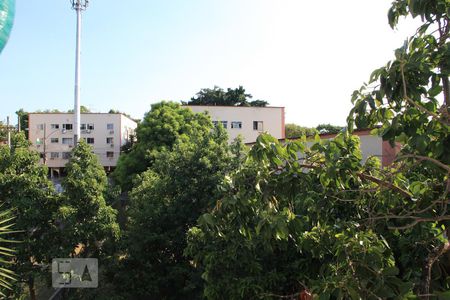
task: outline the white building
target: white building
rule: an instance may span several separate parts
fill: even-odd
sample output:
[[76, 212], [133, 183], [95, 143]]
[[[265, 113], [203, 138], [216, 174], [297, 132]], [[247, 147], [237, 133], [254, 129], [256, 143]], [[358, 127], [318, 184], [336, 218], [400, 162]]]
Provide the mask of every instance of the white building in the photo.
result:
[[213, 106], [187, 105], [194, 112], [199, 113], [208, 112], [214, 124], [221, 122], [228, 132], [230, 141], [241, 135], [245, 143], [254, 143], [261, 132], [266, 132], [279, 139], [283, 139], [285, 136], [285, 111], [284, 107], [253, 107], [231, 106]]
[[[41, 153], [41, 162], [50, 168], [52, 176], [61, 172], [70, 157], [70, 153], [73, 148], [74, 142], [73, 117], [73, 113], [29, 113], [29, 139], [35, 149]], [[116, 166], [120, 152], [121, 146], [125, 145], [133, 136], [138, 123], [122, 114], [96, 113], [81, 113], [81, 138], [93, 147], [93, 151], [99, 158], [100, 163], [108, 170]]]

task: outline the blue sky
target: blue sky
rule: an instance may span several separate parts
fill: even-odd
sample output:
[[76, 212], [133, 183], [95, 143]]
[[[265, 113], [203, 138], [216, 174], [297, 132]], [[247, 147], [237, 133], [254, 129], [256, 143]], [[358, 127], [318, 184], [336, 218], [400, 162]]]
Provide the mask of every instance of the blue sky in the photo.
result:
[[[91, 5], [83, 17], [82, 68], [82, 84], [81, 103], [96, 112], [106, 112], [111, 108], [118, 109], [140, 119], [152, 103], [162, 100], [187, 100], [202, 88], [211, 88], [215, 85], [225, 88], [243, 85], [255, 98], [269, 101], [272, 106], [286, 106], [287, 121], [312, 127], [320, 123], [343, 124], [351, 107], [350, 94], [367, 80], [372, 70], [385, 64], [407, 36], [414, 33], [414, 22], [401, 23], [397, 32], [388, 27], [386, 16], [391, 0], [306, 1], [294, 0], [137, 0], [120, 1], [91, 0]], [[8, 44], [0, 56], [0, 121], [8, 115], [14, 118], [14, 112], [21, 108], [30, 111], [49, 109], [67, 110], [73, 108], [73, 95], [75, 40], [75, 13], [70, 8], [70, 0], [17, 0], [15, 24]]]

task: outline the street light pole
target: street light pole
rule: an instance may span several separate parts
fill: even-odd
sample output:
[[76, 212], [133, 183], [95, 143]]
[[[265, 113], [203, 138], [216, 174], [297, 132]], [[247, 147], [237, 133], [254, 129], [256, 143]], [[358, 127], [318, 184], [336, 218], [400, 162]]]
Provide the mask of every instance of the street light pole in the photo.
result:
[[72, 0], [72, 8], [76, 11], [77, 17], [76, 43], [76, 51], [75, 74], [75, 79], [74, 102], [74, 145], [77, 145], [80, 135], [80, 84], [81, 72], [80, 68], [81, 64], [81, 47], [82, 11], [86, 10], [89, 4], [89, 0]]

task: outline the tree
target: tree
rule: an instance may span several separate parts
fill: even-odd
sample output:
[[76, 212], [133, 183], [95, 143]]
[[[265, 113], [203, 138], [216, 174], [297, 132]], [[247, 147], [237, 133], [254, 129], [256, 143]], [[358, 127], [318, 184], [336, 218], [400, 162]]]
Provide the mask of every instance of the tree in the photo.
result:
[[425, 294], [436, 293], [443, 289], [442, 285], [435, 285], [436, 277], [443, 280], [439, 275], [444, 260], [443, 256], [448, 252], [448, 237], [449, 217], [447, 207], [449, 201], [450, 175], [450, 87], [449, 83], [450, 65], [450, 22], [449, 18], [450, 3], [444, 0], [428, 1], [415, 1], [396, 0], [388, 13], [390, 27], [395, 28], [401, 16], [421, 17], [422, 23], [415, 35], [405, 41], [404, 45], [395, 51], [395, 58], [385, 66], [376, 70], [371, 74], [369, 82], [353, 93], [352, 99], [354, 106], [348, 119], [349, 127], [363, 128], [381, 124], [381, 128], [377, 129], [377, 133], [392, 144], [399, 141], [403, 146], [397, 161], [396, 169], [401, 170], [406, 181], [404, 187], [411, 196], [403, 202], [399, 204], [399, 208], [390, 212], [388, 219], [394, 218], [402, 220], [404, 229], [412, 228], [423, 223], [442, 228], [442, 242], [428, 249], [427, 257], [422, 264], [422, 279], [420, 293]]
[[[205, 281], [205, 296], [209, 299], [268, 299], [286, 297], [297, 297], [301, 293], [312, 293], [324, 299], [344, 298], [365, 299], [406, 296], [411, 290], [412, 284], [400, 277], [391, 247], [400, 239], [408, 236], [412, 245], [419, 240], [426, 239], [433, 243], [433, 230], [417, 230], [399, 238], [392, 235], [382, 226], [377, 231], [367, 220], [367, 204], [374, 201], [369, 194], [357, 191], [375, 188], [373, 182], [360, 180], [353, 173], [362, 173], [379, 167], [379, 162], [373, 159], [362, 165], [358, 138], [347, 135], [340, 135], [333, 140], [319, 141], [309, 149], [306, 145], [306, 138], [282, 145], [275, 139], [266, 135], [261, 135], [252, 149], [248, 162], [225, 182], [221, 189], [226, 191], [213, 210], [200, 218], [197, 226], [189, 231], [187, 252], [194, 261], [196, 266], [202, 270]], [[426, 246], [416, 246], [403, 259], [412, 272]]]
[[7, 126], [0, 121], [0, 142], [4, 142], [7, 141]]
[[179, 104], [171, 102], [160, 102], [162, 103], [153, 104], [150, 111], [146, 113], [142, 122], [138, 124], [136, 131], [136, 137], [137, 141], [127, 153], [123, 153], [120, 157], [116, 169], [113, 174], [113, 178], [122, 188], [125, 192], [131, 190], [133, 178], [137, 175], [147, 170], [154, 162], [156, 153], [165, 149], [171, 149], [176, 140], [181, 136], [190, 134], [196, 132], [207, 134], [212, 128], [212, 124], [208, 117], [204, 114], [195, 114], [191, 110], [184, 108]]
[[[12, 240], [4, 238], [0, 243], [1, 247], [0, 256], [0, 296], [7, 298], [6, 294], [10, 292], [13, 286], [13, 283], [17, 280], [14, 272], [10, 270], [11, 268], [11, 262], [14, 258], [14, 251], [11, 247]], [[14, 219], [14, 215], [11, 209], [3, 209], [0, 213], [0, 233], [2, 236], [9, 235], [16, 233], [12, 228], [13, 224], [10, 222]]]
[[206, 88], [201, 90], [185, 104], [190, 105], [209, 105], [213, 106], [217, 105], [230, 106], [246, 106], [265, 107], [269, 102], [262, 100], [258, 100], [250, 101], [252, 95], [246, 93], [244, 88], [240, 86], [234, 89], [228, 88], [226, 92], [221, 88], [216, 86], [212, 89]]
[[328, 124], [319, 124], [316, 128], [317, 131], [321, 134], [336, 134], [344, 130], [344, 127]]
[[193, 131], [178, 138], [170, 151], [166, 148], [155, 156], [155, 161], [150, 170], [143, 173], [131, 193], [131, 203], [129, 209], [129, 223], [125, 241], [127, 249], [121, 273], [116, 271], [115, 281], [118, 285], [118, 290], [127, 291], [127, 297], [139, 299], [196, 299], [201, 298], [203, 285], [200, 274], [183, 254], [186, 244], [186, 233], [189, 227], [193, 226], [200, 215], [213, 207], [215, 201], [221, 193], [217, 186], [233, 168], [240, 163], [242, 143], [229, 146], [226, 132], [221, 126], [207, 132]]
[[[47, 274], [48, 270], [41, 266], [51, 264], [51, 259], [62, 254], [57, 246], [48, 248], [48, 245], [58, 245], [60, 236], [58, 232], [56, 214], [60, 201], [54, 191], [53, 186], [47, 178], [47, 168], [39, 164], [39, 154], [29, 149], [30, 144], [22, 133], [13, 135], [11, 148], [4, 146], [0, 146], [0, 193], [7, 209], [11, 209], [15, 215], [15, 226], [23, 231], [14, 235], [13, 239], [21, 241], [15, 245], [15, 257], [13, 261], [12, 268], [18, 276], [18, 284], [25, 283], [29, 286], [31, 300], [36, 298], [34, 284], [37, 277]], [[16, 292], [20, 293], [20, 287], [16, 287]]]
[[286, 124], [285, 129], [285, 134], [286, 138], [299, 138], [303, 136], [314, 136], [318, 131], [316, 129], [307, 127], [303, 127], [295, 124]]
[[370, 82], [354, 93], [352, 99], [354, 106], [348, 119], [348, 128], [372, 128], [381, 124], [381, 128], [373, 130], [392, 143], [401, 142], [403, 147], [395, 163], [384, 170], [376, 158], [370, 158], [362, 165], [358, 138], [344, 131], [332, 140], [318, 141], [310, 148], [301, 140], [282, 145], [271, 137], [261, 134], [252, 150], [248, 163], [224, 184], [225, 195], [211, 212], [204, 214], [189, 232], [187, 253], [204, 273], [206, 297], [210, 299], [275, 298], [291, 298], [310, 293], [321, 299], [362, 299], [447, 298], [450, 286], [447, 280], [450, 268], [447, 257], [450, 247], [448, 226], [450, 218], [448, 211], [450, 181], [449, 112], [449, 17], [450, 5], [448, 1], [396, 0], [389, 12], [389, 23], [394, 27], [401, 16], [420, 16], [424, 22], [417, 33], [395, 52], [395, 59], [372, 73]]
[[[100, 164], [96, 155], [92, 153], [92, 148], [83, 141], [81, 141], [73, 150], [69, 161], [66, 166], [67, 175], [63, 180], [62, 184], [64, 191], [62, 204], [59, 209], [60, 218], [63, 226], [64, 246], [74, 256], [88, 257], [92, 255], [96, 256], [102, 253], [102, 246], [106, 239], [117, 240], [120, 234], [118, 225], [116, 222], [116, 211], [105, 203], [104, 194], [107, 184], [107, 178], [104, 169]], [[77, 247], [81, 248], [80, 254], [74, 253]]]
[[18, 117], [20, 125], [20, 131], [23, 132], [24, 132], [26, 138], [28, 139], [29, 130], [29, 126], [28, 122], [29, 122], [28, 112], [25, 112], [24, 109], [21, 108], [20, 110], [16, 111], [16, 113]]

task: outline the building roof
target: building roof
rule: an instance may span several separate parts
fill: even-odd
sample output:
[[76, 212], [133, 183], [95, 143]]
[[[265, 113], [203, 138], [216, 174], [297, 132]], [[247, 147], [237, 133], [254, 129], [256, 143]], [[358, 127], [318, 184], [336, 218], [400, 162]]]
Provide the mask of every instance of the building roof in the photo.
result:
[[239, 106], [215, 105], [200, 105], [186, 104], [181, 106], [192, 107], [216, 107], [235, 108], [277, 108], [275, 109], [286, 108], [283, 106]]
[[[96, 115], [94, 114], [103, 115], [121, 115], [135, 122], [137, 122], [137, 121], [124, 113], [107, 113], [89, 112], [83, 112], [79, 114], [82, 115]], [[75, 113], [71, 112], [70, 113], [68, 112], [30, 112], [27, 114], [32, 115], [30, 114], [43, 115], [72, 115]]]

